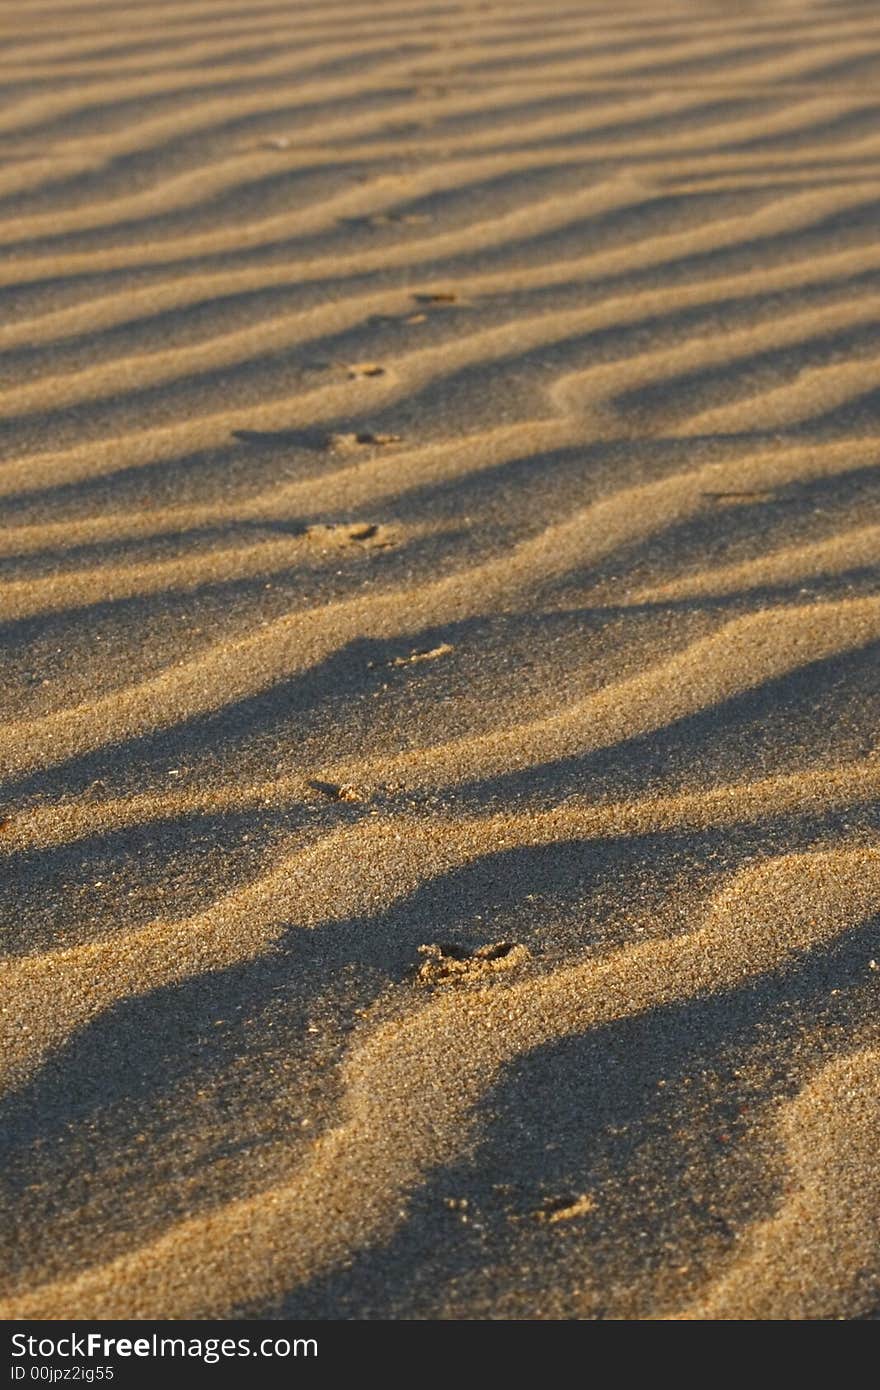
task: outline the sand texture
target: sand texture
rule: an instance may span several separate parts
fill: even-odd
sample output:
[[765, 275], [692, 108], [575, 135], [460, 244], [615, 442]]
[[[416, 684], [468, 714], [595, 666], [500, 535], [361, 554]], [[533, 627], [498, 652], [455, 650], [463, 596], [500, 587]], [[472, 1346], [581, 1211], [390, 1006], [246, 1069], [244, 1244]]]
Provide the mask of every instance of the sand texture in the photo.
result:
[[850, 1320], [880, 1317], [880, 817], [880, 7], [865, 0], [485, 0], [28, 0], [0, 0], [0, 911], [0, 1317], [175, 1318]]

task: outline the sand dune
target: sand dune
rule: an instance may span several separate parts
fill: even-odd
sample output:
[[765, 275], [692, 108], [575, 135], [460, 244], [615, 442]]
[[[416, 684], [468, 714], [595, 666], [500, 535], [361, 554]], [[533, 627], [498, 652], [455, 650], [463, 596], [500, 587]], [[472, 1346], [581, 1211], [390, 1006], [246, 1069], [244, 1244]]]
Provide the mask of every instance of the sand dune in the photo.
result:
[[[505, 1062], [526, 1048], [636, 1012], [731, 987], [745, 976], [778, 967], [796, 952], [810, 949], [876, 913], [880, 902], [880, 854], [840, 849], [828, 854], [773, 861], [736, 879], [714, 904], [708, 922], [689, 937], [627, 949], [604, 965], [571, 967], [508, 989], [445, 994], [426, 1008], [378, 1031], [348, 1058], [346, 1119], [322, 1138], [290, 1186], [169, 1231], [158, 1243], [59, 1287], [52, 1285], [1, 1309], [9, 1317], [57, 1316], [61, 1308], [80, 1318], [118, 1316], [124, 1308], [146, 1317], [214, 1315], [285, 1285], [295, 1270], [305, 1278], [393, 1222], [400, 1197], [424, 1169], [455, 1155], [465, 1115]], [[875, 1248], [877, 1231], [868, 1193], [880, 1119], [876, 1112], [876, 1053], [830, 1067], [786, 1117], [793, 1157], [809, 1197], [822, 1193], [814, 1231], [800, 1232], [808, 1246], [835, 1231], [833, 1247], [817, 1251], [799, 1272], [797, 1293], [822, 1305], [833, 1302], [823, 1284], [834, 1267], [834, 1246], [844, 1244], [849, 1281], [862, 1265], [836, 1231], [843, 1216], [864, 1229], [857, 1256]], [[738, 1316], [747, 1316], [755, 1304], [765, 1317], [786, 1309], [785, 1294], [758, 1261], [762, 1286], [753, 1287], [750, 1261], [707, 1294], [708, 1315]], [[786, 1209], [757, 1236], [778, 1266], [781, 1243], [791, 1258], [796, 1214]], [[847, 1083], [845, 1110], [856, 1118], [854, 1130], [840, 1116], [829, 1122], [819, 1103]], [[220, 1295], [210, 1275], [222, 1262], [224, 1288]], [[853, 1100], [852, 1083], [867, 1082], [866, 1094]], [[208, 1273], [207, 1288], [190, 1276], [193, 1270]], [[861, 1197], [855, 1213], [847, 1204], [853, 1190]]]
[[880, 107], [880, 17], [862, 3], [679, 4], [377, 3], [38, 0], [0, 7], [5, 56], [0, 124], [0, 618], [2, 622], [0, 1072], [2, 1317], [54, 1318], [314, 1315], [323, 1318], [858, 1319], [880, 1310], [880, 1241], [872, 1181], [879, 1135], [877, 754]]

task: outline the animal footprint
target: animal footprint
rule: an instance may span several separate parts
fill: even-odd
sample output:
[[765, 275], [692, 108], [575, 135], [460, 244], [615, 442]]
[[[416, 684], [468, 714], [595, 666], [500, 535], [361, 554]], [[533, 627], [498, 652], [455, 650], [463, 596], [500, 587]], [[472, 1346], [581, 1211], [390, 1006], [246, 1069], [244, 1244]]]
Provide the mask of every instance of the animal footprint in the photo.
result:
[[448, 643], [444, 643], [430, 649], [416, 649], [406, 656], [398, 656], [394, 658], [387, 664], [393, 667], [400, 667], [435, 660], [453, 651], [454, 647]]
[[311, 779], [306, 783], [311, 789], [324, 795], [328, 800], [340, 802], [356, 802], [361, 800], [361, 794], [353, 784], [335, 784], [315, 779]]
[[703, 496], [710, 499], [720, 506], [728, 506], [745, 505], [755, 502], [779, 500], [776, 492], [772, 490], [729, 490], [727, 491], [704, 491]]
[[325, 554], [355, 542], [359, 547], [370, 550], [391, 548], [396, 542], [396, 533], [394, 529], [374, 523], [360, 522], [352, 524], [336, 523], [324, 523], [308, 526], [304, 533], [321, 548], [321, 553]]
[[386, 369], [380, 365], [371, 363], [358, 363], [356, 364], [341, 364], [347, 367], [348, 374], [350, 379], [371, 378], [382, 376], [386, 374]]
[[331, 441], [335, 447], [348, 448], [367, 445], [380, 446], [386, 446], [400, 441], [402, 437], [396, 434], [366, 431], [349, 434], [336, 434], [331, 437]]
[[433, 304], [448, 304], [458, 302], [458, 297], [456, 293], [452, 292], [428, 292], [414, 294], [413, 298], [417, 303], [426, 305]]
[[418, 950], [424, 958], [417, 975], [418, 982], [427, 986], [466, 982], [490, 976], [497, 971], [514, 968], [529, 959], [530, 953], [526, 947], [517, 943], [501, 941], [483, 945], [471, 951], [455, 945], [434, 943], [420, 946]]
[[592, 1197], [587, 1194], [580, 1194], [549, 1198], [533, 1213], [535, 1219], [540, 1222], [548, 1224], [555, 1224], [580, 1217], [588, 1214], [594, 1209], [595, 1203]]
[[420, 225], [433, 220], [429, 214], [379, 212], [358, 217], [338, 218], [338, 222], [342, 225], [354, 228], [368, 228], [372, 229], [396, 225]]

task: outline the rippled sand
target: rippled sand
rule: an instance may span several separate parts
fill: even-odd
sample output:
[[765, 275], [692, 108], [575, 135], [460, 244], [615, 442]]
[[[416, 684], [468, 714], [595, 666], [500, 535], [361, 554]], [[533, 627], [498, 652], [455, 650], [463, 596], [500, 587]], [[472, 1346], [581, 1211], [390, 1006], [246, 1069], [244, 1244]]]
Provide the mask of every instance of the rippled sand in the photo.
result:
[[13, 1317], [855, 1319], [880, 1313], [880, 1027], [878, 654], [880, 650], [880, 13], [872, 3], [469, 0], [261, 1], [0, 0], [0, 498], [0, 837], [2, 906], [0, 1316]]

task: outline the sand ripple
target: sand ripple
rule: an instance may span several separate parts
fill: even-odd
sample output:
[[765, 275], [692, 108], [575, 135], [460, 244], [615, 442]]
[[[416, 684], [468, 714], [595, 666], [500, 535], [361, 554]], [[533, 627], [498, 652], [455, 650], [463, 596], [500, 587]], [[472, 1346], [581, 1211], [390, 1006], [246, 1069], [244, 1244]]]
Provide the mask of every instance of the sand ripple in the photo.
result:
[[[871, 1185], [880, 1127], [876, 664], [880, 641], [878, 538], [880, 20], [863, 4], [504, 4], [259, 5], [174, 0], [159, 30], [145, 9], [57, 1], [0, 9], [6, 56], [0, 124], [0, 619], [2, 623], [0, 1072], [3, 1156], [3, 1317], [205, 1317], [304, 1309], [324, 1316], [858, 1319], [880, 1308], [880, 1234]], [[528, 1078], [551, 1066], [553, 1099], [530, 1131]]]

